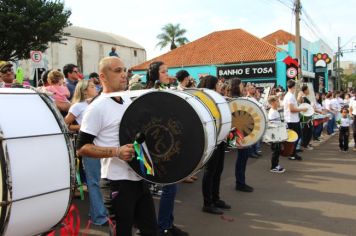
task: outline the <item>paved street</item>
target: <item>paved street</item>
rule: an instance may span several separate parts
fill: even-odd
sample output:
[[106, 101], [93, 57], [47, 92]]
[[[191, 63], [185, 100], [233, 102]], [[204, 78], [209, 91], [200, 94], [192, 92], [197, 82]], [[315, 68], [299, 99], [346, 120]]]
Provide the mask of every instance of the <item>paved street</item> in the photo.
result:
[[[201, 173], [198, 182], [191, 184], [180, 184], [175, 212], [175, 223], [193, 236], [203, 235], [208, 236], [260, 235], [267, 236], [309, 236], [356, 235], [356, 153], [351, 150], [347, 155], [338, 151], [337, 135], [336, 135], [311, 151], [304, 151], [302, 155], [305, 161], [291, 161], [281, 156], [280, 164], [288, 170], [283, 174], [274, 174], [269, 172], [270, 158], [270, 152], [265, 144], [263, 148], [263, 157], [259, 159], [249, 159], [247, 171], [247, 182], [256, 189], [253, 193], [235, 192], [234, 187], [234, 168], [236, 152], [227, 153], [221, 187], [221, 197], [233, 206], [233, 210], [227, 211], [224, 217], [206, 214], [201, 211], [202, 204], [201, 187]], [[85, 202], [76, 200], [81, 212], [82, 228], [85, 228], [86, 221], [87, 203], [87, 198]], [[106, 227], [93, 227], [87, 235], [108, 235]]]

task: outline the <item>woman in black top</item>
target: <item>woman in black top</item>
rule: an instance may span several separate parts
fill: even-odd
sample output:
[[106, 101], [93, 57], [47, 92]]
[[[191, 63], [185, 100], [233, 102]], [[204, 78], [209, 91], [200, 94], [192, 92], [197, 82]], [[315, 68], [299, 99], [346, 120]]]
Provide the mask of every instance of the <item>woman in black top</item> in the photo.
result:
[[[249, 155], [248, 148], [239, 148], [237, 152], [237, 157], [235, 167], [235, 174], [236, 184], [235, 189], [238, 191], [249, 192], [253, 192], [253, 188], [251, 186], [247, 185], [245, 179], [245, 175], [248, 157]], [[236, 78], [232, 78], [230, 82], [231, 89], [230, 92], [230, 96], [233, 98], [243, 97], [242, 92], [244, 87], [240, 79]]]
[[[220, 198], [219, 194], [220, 182], [220, 178], [224, 167], [225, 145], [227, 145], [223, 142], [217, 146], [205, 167], [204, 174], [202, 182], [202, 189], [204, 201], [204, 205], [202, 209], [205, 212], [213, 214], [223, 214], [223, 211], [220, 209], [231, 209], [231, 207], [222, 200]], [[218, 79], [214, 76], [209, 75], [202, 78], [198, 86], [200, 88], [205, 88], [217, 91], [218, 83]]]

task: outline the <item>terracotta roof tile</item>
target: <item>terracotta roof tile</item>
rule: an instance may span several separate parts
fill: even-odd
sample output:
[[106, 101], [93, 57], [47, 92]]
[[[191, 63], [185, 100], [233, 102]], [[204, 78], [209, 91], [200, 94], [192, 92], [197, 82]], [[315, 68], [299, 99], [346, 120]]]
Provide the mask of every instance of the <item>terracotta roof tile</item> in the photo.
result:
[[283, 30], [279, 30], [266, 36], [262, 38], [264, 40], [275, 46], [278, 45], [288, 44], [289, 41], [295, 41], [295, 35], [292, 34]]
[[243, 62], [272, 61], [276, 59], [276, 54], [279, 49], [255, 36], [241, 29], [232, 29], [234, 30], [217, 31], [196, 40], [160, 56], [133, 67], [132, 70], [140, 70], [147, 69], [150, 63], [154, 61], [163, 61], [169, 67], [193, 66], [200, 65], [223, 64], [227, 64]]

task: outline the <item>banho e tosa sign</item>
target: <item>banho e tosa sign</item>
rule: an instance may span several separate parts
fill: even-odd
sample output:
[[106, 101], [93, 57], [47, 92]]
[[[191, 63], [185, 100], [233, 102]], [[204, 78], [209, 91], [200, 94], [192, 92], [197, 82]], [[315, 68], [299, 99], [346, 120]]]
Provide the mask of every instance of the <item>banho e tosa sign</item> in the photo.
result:
[[275, 78], [276, 76], [276, 68], [275, 63], [265, 63], [263, 64], [239, 65], [217, 67], [217, 74], [219, 77], [223, 77], [227, 79], [236, 77], [241, 78]]

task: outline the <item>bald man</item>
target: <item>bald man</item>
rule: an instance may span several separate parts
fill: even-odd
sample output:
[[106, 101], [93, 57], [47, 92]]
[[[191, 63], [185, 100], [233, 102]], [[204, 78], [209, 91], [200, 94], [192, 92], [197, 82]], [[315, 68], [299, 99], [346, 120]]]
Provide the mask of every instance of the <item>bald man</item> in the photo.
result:
[[134, 158], [134, 151], [133, 144], [127, 144], [120, 147], [119, 138], [119, 124], [126, 109], [129, 105], [131, 101], [129, 97], [110, 97], [105, 94], [124, 91], [127, 85], [127, 78], [126, 69], [122, 61], [117, 57], [106, 57], [101, 60], [99, 64], [99, 78], [103, 87], [103, 91], [101, 95], [95, 99], [88, 107], [84, 115], [78, 139], [77, 152], [80, 156], [84, 156], [101, 158], [101, 182], [104, 199], [109, 199], [109, 213], [113, 215], [116, 222], [116, 235], [125, 236], [131, 236], [133, 223], [140, 230], [141, 235], [152, 236], [157, 236], [157, 225], [153, 200], [147, 185], [131, 168], [127, 163]]

